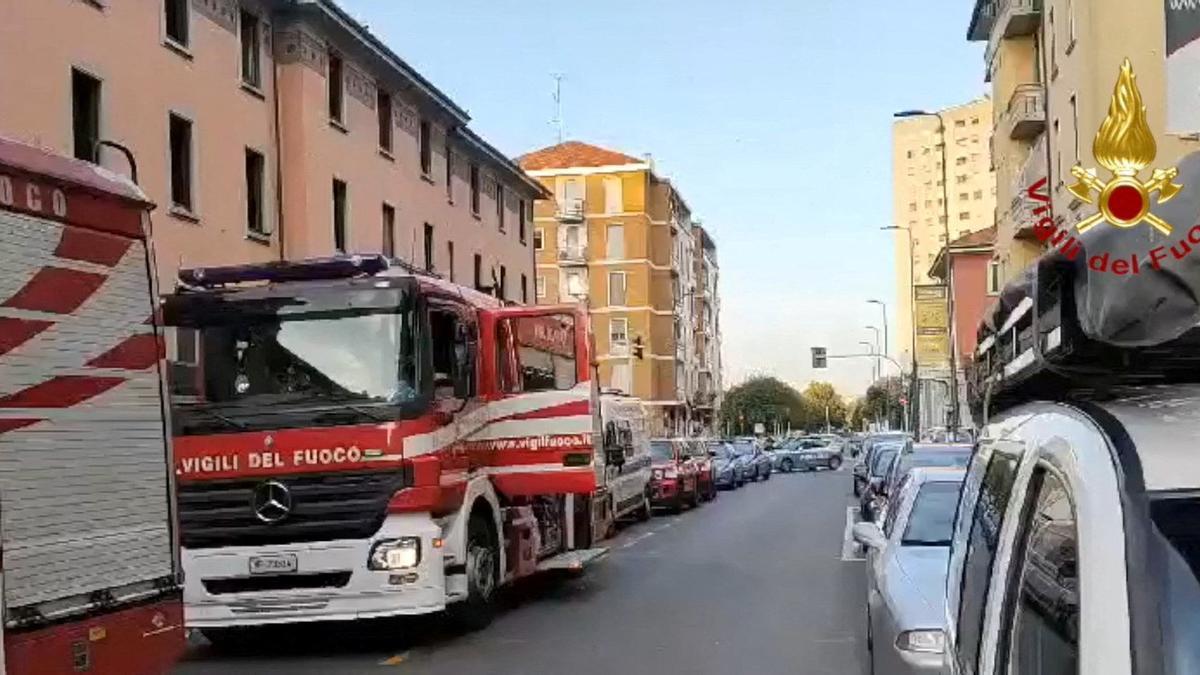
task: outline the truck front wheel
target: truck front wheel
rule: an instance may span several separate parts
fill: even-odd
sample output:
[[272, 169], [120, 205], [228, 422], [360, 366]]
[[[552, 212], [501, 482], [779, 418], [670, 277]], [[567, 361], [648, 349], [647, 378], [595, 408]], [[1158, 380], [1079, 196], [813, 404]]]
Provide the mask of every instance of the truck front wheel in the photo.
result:
[[449, 607], [448, 611], [453, 621], [468, 630], [479, 630], [491, 623], [495, 613], [495, 598], [498, 588], [498, 546], [492, 525], [481, 512], [471, 515], [468, 525], [466, 563], [468, 590], [467, 599]]

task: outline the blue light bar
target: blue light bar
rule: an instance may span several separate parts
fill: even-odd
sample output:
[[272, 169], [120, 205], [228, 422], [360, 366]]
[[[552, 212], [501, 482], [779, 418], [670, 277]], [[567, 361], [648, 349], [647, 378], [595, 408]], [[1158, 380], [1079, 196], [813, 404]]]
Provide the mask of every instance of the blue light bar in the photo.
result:
[[185, 269], [179, 271], [178, 278], [183, 284], [199, 287], [209, 287], [258, 281], [277, 282], [338, 279], [374, 275], [389, 268], [388, 258], [378, 254], [325, 257], [296, 261], [279, 261], [257, 264]]

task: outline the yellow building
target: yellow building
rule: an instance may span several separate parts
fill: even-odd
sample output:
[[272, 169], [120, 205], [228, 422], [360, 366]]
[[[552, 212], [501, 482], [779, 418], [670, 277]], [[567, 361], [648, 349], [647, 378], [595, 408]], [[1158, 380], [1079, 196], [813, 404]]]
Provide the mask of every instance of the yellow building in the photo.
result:
[[[927, 274], [945, 243], [947, 228], [952, 240], [993, 225], [996, 190], [989, 163], [989, 145], [992, 134], [992, 102], [987, 97], [925, 115], [904, 117], [895, 121], [892, 135], [893, 223], [903, 230], [896, 230], [894, 243], [897, 294], [895, 317], [898, 325], [892, 335], [902, 363], [910, 363], [912, 354], [912, 284], [940, 284]], [[947, 168], [943, 172], [943, 143]], [[943, 190], [943, 179], [948, 180], [948, 186]]]
[[1105, 117], [1122, 60], [1130, 58], [1158, 146], [1157, 166], [1169, 166], [1186, 153], [1198, 148], [1196, 140], [1166, 134], [1165, 3], [1095, 0], [976, 0], [968, 30], [968, 40], [985, 42], [985, 80], [990, 81], [995, 108], [993, 158], [996, 171], [997, 221], [996, 257], [1002, 282], [1018, 276], [1044, 249], [1032, 234], [1034, 221], [1029, 200], [1022, 198], [1027, 188], [1046, 176], [1055, 220], [1059, 225], [1072, 225], [1088, 214], [1087, 206], [1065, 188], [1074, 182], [1070, 174], [1072, 165], [1098, 166], [1092, 154], [1092, 139]]
[[[697, 414], [703, 375], [694, 343], [697, 326], [692, 317], [697, 291], [691, 211], [671, 182], [658, 176], [649, 161], [579, 142], [568, 142], [530, 152], [517, 160], [527, 174], [544, 185], [555, 199], [535, 202], [533, 224], [536, 261], [535, 291], [538, 304], [587, 301], [591, 313], [601, 385], [637, 396], [658, 410], [653, 426], [657, 433], [694, 431], [704, 416]], [[715, 246], [709, 237], [707, 244], [715, 261]], [[720, 382], [719, 373], [707, 383]], [[711, 383], [703, 391], [711, 393]]]

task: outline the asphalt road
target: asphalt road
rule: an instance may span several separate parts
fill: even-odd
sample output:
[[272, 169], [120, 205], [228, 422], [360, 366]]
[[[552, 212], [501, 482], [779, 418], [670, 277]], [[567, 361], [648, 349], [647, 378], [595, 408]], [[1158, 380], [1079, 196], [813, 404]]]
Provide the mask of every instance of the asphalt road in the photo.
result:
[[513, 589], [503, 611], [489, 628], [474, 634], [457, 634], [436, 620], [373, 622], [364, 626], [322, 626], [286, 630], [269, 636], [251, 653], [236, 655], [218, 653], [198, 639], [177, 671], [180, 675], [223, 674], [379, 673], [384, 672], [457, 675], [526, 674], [620, 675], [641, 673], [855, 675], [865, 672], [864, 564], [842, 559], [850, 473], [775, 474], [769, 481], [726, 493], [699, 509], [625, 528], [611, 544], [611, 554], [579, 577], [543, 579]]

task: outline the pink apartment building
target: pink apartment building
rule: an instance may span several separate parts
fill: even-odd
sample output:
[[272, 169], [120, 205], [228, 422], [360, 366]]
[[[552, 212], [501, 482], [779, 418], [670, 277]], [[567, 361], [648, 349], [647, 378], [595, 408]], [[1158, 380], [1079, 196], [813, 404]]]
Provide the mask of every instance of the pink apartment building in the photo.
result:
[[136, 160], [138, 181], [158, 205], [154, 217], [158, 273], [164, 289], [172, 288], [177, 268], [327, 255], [337, 252], [383, 252], [463, 284], [490, 287], [509, 300], [533, 302], [532, 201], [549, 196], [511, 161], [469, 129], [467, 113], [330, 0], [6, 0], [0, 4], [0, 134], [78, 157], [128, 175], [132, 169], [120, 151], [95, 141], [111, 141], [129, 149]]

